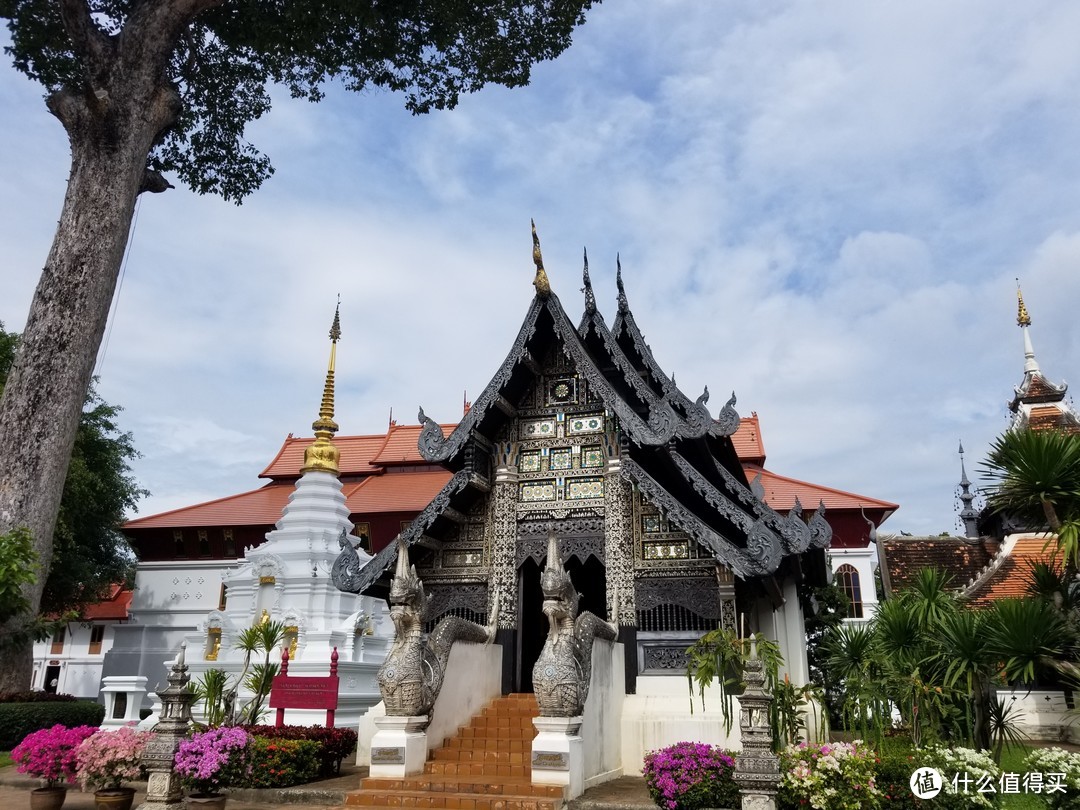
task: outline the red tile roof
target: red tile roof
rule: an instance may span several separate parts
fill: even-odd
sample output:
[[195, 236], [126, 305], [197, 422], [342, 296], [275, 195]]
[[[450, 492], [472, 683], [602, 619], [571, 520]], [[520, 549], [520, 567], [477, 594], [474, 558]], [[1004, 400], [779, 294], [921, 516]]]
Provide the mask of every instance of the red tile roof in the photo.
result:
[[452, 476], [449, 472], [439, 470], [435, 471], [389, 473], [385, 475], [369, 477], [357, 484], [345, 486], [346, 499], [351, 514], [367, 514], [385, 512], [418, 512], [424, 509]]
[[[332, 439], [340, 454], [339, 469], [343, 478], [380, 472], [383, 466], [406, 463], [427, 463], [419, 453], [417, 445], [422, 425], [391, 425], [385, 434], [338, 436]], [[279, 479], [295, 479], [299, 477], [305, 449], [313, 442], [313, 438], [298, 438], [290, 434], [270, 464], [259, 474], [260, 478]], [[449, 435], [456, 425], [441, 425], [444, 435]]]
[[[418, 449], [419, 436], [422, 429], [422, 425], [413, 425], [403, 426], [395, 424], [391, 426], [385, 437], [385, 441], [372, 460], [372, 464], [385, 465], [392, 465], [406, 463], [429, 463], [420, 453]], [[441, 425], [444, 436], [448, 435], [452, 432], [456, 425]]]
[[750, 462], [763, 465], [766, 457], [758, 416], [755, 411], [750, 417], [742, 417], [739, 427], [731, 438], [739, 459], [744, 463]]
[[133, 594], [132, 590], [125, 589], [119, 585], [112, 585], [109, 596], [103, 601], [85, 606], [81, 618], [85, 620], [126, 620]]
[[[385, 441], [385, 434], [356, 436], [336, 437], [333, 442], [340, 452], [339, 467], [342, 475], [355, 475], [372, 473], [379, 469], [371, 464], [371, 460]], [[305, 450], [315, 440], [311, 438], [298, 438], [289, 434], [278, 453], [266, 468], [259, 474], [260, 478], [280, 479], [285, 478], [294, 479], [299, 477]]]
[[974, 591], [969, 595], [970, 603], [977, 607], [983, 607], [998, 599], [1022, 597], [1027, 595], [1028, 573], [1035, 562], [1057, 562], [1060, 568], [1062, 558], [1053, 541], [1047, 547], [1047, 537], [1042, 535], [1017, 538], [1012, 548], [984, 582], [978, 584]]
[[785, 512], [794, 507], [796, 496], [806, 511], [816, 509], [820, 501], [824, 502], [826, 509], [847, 510], [871, 509], [892, 512], [899, 508], [897, 504], [791, 478], [779, 475], [756, 465], [744, 462], [744, 470], [748, 480], [752, 481], [760, 472], [765, 502], [775, 510]]
[[999, 541], [987, 538], [974, 539], [951, 536], [931, 537], [903, 537], [890, 536], [882, 538], [886, 564], [893, 591], [899, 591], [913, 584], [919, 571], [924, 568], [937, 568], [947, 571], [952, 577], [952, 588], [961, 588], [984, 570], [1000, 549]]
[[259, 489], [195, 505], [132, 520], [125, 523], [123, 529], [172, 528], [210, 526], [273, 525], [280, 518], [283, 509], [295, 487], [293, 481], [274, 481]]

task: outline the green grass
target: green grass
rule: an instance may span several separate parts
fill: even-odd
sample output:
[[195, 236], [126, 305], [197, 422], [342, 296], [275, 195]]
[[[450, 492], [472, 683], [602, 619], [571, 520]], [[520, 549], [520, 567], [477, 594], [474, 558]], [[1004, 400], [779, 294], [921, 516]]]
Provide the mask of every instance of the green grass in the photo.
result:
[[0, 751], [0, 768], [4, 768], [12, 765], [13, 763], [9, 752]]
[[[1005, 794], [1001, 796], [1001, 807], [1007, 810], [1046, 810], [1046, 802], [1039, 794]], [[1007, 772], [1020, 774], [1021, 781], [1025, 772], [1023, 762], [1032, 750], [1029, 746], [1015, 746], [1003, 750], [1000, 765], [1002, 772]]]

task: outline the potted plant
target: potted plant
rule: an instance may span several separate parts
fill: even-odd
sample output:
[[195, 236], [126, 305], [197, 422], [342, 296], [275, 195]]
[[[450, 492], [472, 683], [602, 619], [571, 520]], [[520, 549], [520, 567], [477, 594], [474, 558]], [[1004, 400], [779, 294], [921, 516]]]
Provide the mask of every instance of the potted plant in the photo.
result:
[[196, 733], [180, 743], [174, 759], [175, 771], [181, 778], [182, 783], [189, 793], [188, 806], [200, 806], [205, 810], [224, 807], [225, 798], [219, 791], [247, 776], [250, 770], [248, 751], [251, 736], [240, 727], [222, 727]]
[[76, 750], [76, 775], [84, 791], [95, 787], [95, 802], [98, 810], [129, 810], [134, 800], [134, 788], [121, 786], [123, 781], [136, 779], [143, 775], [142, 756], [147, 743], [152, 736], [151, 732], [139, 731], [126, 725], [114, 731], [100, 731], [85, 739]]
[[82, 742], [97, 731], [96, 727], [86, 726], [71, 728], [58, 724], [50, 728], [38, 730], [26, 736], [10, 753], [17, 771], [44, 780], [45, 786], [31, 791], [31, 807], [35, 810], [54, 810], [62, 805], [66, 796], [66, 784], [74, 781], [76, 771], [75, 751]]

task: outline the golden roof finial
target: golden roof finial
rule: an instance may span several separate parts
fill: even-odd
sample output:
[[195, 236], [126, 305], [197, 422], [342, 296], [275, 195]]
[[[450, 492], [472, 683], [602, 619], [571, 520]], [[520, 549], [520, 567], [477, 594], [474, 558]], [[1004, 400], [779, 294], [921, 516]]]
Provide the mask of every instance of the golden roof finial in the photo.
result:
[[331, 341], [330, 357], [318, 419], [312, 425], [316, 437], [314, 442], [306, 448], [302, 473], [313, 471], [329, 472], [335, 475], [339, 473], [339, 451], [333, 444], [331, 440], [339, 428], [334, 419], [334, 381], [336, 354], [336, 343], [341, 338], [340, 319], [340, 295], [329, 334]]
[[1018, 325], [1022, 327], [1031, 326], [1031, 320], [1022, 296], [1019, 279], [1017, 278], [1018, 315], [1017, 320]]
[[551, 287], [544, 267], [539, 240], [536, 230], [535, 222], [531, 220], [533, 247], [533, 260], [536, 267], [536, 273], [533, 283], [539, 297], [546, 298], [551, 294]]

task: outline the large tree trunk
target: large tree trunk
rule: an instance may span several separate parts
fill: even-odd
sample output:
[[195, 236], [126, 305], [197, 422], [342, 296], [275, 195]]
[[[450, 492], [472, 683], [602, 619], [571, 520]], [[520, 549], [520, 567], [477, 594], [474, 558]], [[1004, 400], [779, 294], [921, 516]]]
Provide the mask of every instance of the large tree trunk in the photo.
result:
[[[31, 531], [40, 566], [36, 583], [28, 588], [28, 597], [35, 614], [52, 558], [53, 531], [77, 427], [105, 326], [130, 228], [135, 200], [145, 180], [147, 156], [157, 135], [174, 120], [180, 104], [176, 92], [161, 82], [172, 44], [138, 42], [138, 36], [154, 30], [153, 21], [139, 20], [146, 30], [134, 31], [121, 49], [116, 38], [106, 38], [86, 27], [90, 18], [74, 17], [86, 7], [68, 0], [65, 20], [75, 40], [80, 36], [92, 79], [83, 88], [62, 90], [49, 97], [47, 105], [68, 131], [71, 150], [71, 172], [57, 231], [33, 299], [0, 407], [0, 532], [24, 525]], [[31, 648], [27, 643], [0, 656], [0, 691], [30, 688]], [[156, 34], [175, 43], [178, 23], [173, 18], [173, 30], [162, 30], [159, 19]], [[160, 51], [156, 59], [147, 59], [148, 51]]]

